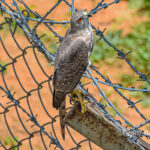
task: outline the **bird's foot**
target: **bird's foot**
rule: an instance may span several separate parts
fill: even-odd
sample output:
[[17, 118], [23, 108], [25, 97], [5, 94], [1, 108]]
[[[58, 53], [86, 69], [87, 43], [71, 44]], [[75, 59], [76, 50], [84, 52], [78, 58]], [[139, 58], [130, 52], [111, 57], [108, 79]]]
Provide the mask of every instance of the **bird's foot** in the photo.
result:
[[87, 103], [89, 102], [86, 100], [84, 100], [83, 93], [82, 92], [78, 90], [74, 90], [71, 94], [71, 99], [69, 100], [74, 100], [80, 102], [81, 106], [81, 112], [84, 113], [87, 111], [86, 104]]

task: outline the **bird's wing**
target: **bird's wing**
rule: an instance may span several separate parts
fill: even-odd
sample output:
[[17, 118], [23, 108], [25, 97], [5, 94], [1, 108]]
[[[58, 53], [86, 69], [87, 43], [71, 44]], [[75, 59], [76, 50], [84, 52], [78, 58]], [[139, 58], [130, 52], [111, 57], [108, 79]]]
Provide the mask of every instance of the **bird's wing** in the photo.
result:
[[55, 91], [65, 92], [68, 93], [70, 92], [76, 87], [80, 80], [88, 65], [88, 59], [89, 61], [88, 52], [88, 47], [86, 43], [81, 39], [83, 38], [79, 38], [72, 40], [72, 41], [66, 38], [61, 44], [58, 51], [56, 58], [55, 67], [55, 71], [53, 79], [53, 83], [54, 85]]

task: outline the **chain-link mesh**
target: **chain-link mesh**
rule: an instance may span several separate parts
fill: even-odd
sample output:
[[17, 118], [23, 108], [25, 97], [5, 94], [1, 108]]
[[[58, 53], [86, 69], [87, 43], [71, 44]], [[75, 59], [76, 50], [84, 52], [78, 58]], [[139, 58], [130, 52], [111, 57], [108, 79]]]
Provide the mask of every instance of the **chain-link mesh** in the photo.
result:
[[[51, 54], [41, 40], [42, 38], [38, 33], [38, 27], [41, 26], [47, 28], [47, 33], [50, 32], [61, 41], [64, 38], [52, 28], [56, 24], [61, 26], [70, 23], [64, 20], [60, 22], [51, 20], [45, 18], [56, 9], [62, 2], [66, 7], [66, 4], [73, 15], [74, 9], [74, 0], [70, 3], [66, 0], [59, 0], [43, 16], [34, 11], [28, 6], [24, 0], [11, 0], [13, 1], [0, 0], [0, 6], [2, 22], [0, 25], [1, 32], [0, 41], [0, 59], [7, 58], [0, 65], [1, 78], [0, 79], [0, 116], [1, 120], [0, 139], [0, 144], [2, 149], [37, 149], [62, 149], [67, 148], [77, 149], [83, 145], [90, 149], [94, 149], [94, 145], [87, 139], [81, 136], [78, 139], [73, 135], [78, 133], [67, 127], [68, 136], [67, 134], [66, 144], [61, 137], [59, 127], [59, 117], [56, 110], [52, 108], [52, 82], [53, 66], [48, 65], [48, 63], [45, 59], [45, 57], [52, 63], [55, 59], [55, 54]], [[107, 107], [112, 108], [117, 116], [117, 119], [127, 126], [130, 126], [129, 132], [134, 132], [139, 138], [143, 137], [148, 139], [150, 135], [143, 130], [140, 129], [150, 122], [150, 121], [136, 105], [142, 100], [134, 101], [123, 93], [126, 90], [146, 93], [150, 92], [147, 88], [140, 89], [134, 88], [136, 87], [127, 88], [120, 84], [113, 84], [111, 80], [107, 77], [94, 66], [89, 66], [88, 73], [83, 75], [86, 78], [90, 80], [90, 86], [96, 87], [98, 91], [97, 94], [106, 101], [105, 106], [100, 102], [99, 103], [85, 86], [80, 83], [79, 86], [83, 93], [90, 95], [89, 100], [95, 104], [97, 108], [103, 109], [106, 115], [113, 120], [114, 120], [106, 109]], [[134, 125], [119, 111], [106, 95], [104, 91], [102, 90], [101, 85], [105, 85], [114, 89], [114, 93], [118, 94], [121, 98], [127, 102], [129, 111], [134, 109], [137, 113], [139, 118], [143, 120], [141, 124]], [[138, 71], [130, 62], [127, 57], [128, 53], [127, 54], [113, 46], [104, 36], [102, 31], [91, 25], [96, 35], [117, 52], [119, 58], [125, 61], [134, 72], [138, 75], [140, 80], [144, 82], [150, 83], [148, 76]], [[99, 11], [108, 7], [108, 6], [120, 2], [116, 0], [106, 3], [105, 0], [101, 0], [88, 14], [92, 16]], [[137, 138], [132, 135], [126, 134], [131, 142], [136, 143]], [[96, 74], [96, 78], [91, 74]], [[9, 136], [5, 140], [5, 136]], [[47, 3], [51, 3], [48, 0]], [[141, 149], [145, 149], [142, 146]]]

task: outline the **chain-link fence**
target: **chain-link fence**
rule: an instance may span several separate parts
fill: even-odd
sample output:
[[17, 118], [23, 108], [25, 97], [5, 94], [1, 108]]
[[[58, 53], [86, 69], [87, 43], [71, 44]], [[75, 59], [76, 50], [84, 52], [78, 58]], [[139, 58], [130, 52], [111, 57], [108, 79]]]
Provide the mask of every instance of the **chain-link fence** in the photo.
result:
[[[55, 59], [55, 54], [51, 54], [43, 43], [42, 38], [38, 32], [38, 29], [46, 28], [47, 32], [50, 32], [61, 41], [64, 38], [52, 28], [56, 24], [62, 28], [70, 21], [62, 21], [60, 22], [53, 20], [46, 19], [46, 17], [56, 9], [60, 4], [69, 7], [68, 12], [73, 13], [76, 8], [74, 8], [74, 0], [70, 2], [66, 0], [59, 0], [42, 16], [29, 7], [24, 0], [11, 0], [13, 1], [0, 0], [1, 19], [0, 30], [1, 34], [0, 39], [0, 59], [6, 58], [0, 65], [1, 78], [0, 81], [0, 116], [1, 120], [0, 143], [2, 149], [37, 149], [63, 149], [78, 149], [84, 145], [84, 149], [96, 149], [96, 146], [87, 139], [81, 136], [77, 140], [74, 135], [78, 133], [66, 126], [68, 134], [65, 142], [63, 141], [60, 134], [59, 125], [59, 117], [56, 110], [52, 108], [52, 85], [53, 65], [48, 65], [48, 63], [52, 64]], [[117, 121], [110, 115], [106, 108], [108, 107], [114, 110], [118, 120], [121, 120], [122, 124], [129, 127], [128, 132], [124, 134], [130, 142], [135, 143], [140, 146], [141, 150], [146, 148], [137, 143], [137, 139], [140, 138], [148, 139], [150, 135], [145, 132], [142, 128], [143, 127], [150, 122], [150, 121], [136, 105], [142, 101], [140, 100], [135, 102], [124, 93], [125, 90], [146, 93], [150, 92], [147, 88], [139, 89], [133, 87], [129, 88], [125, 87], [121, 84], [113, 84], [111, 80], [101, 72], [95, 66], [90, 66], [88, 73], [83, 75], [83, 76], [91, 81], [88, 85], [98, 88], [97, 94], [105, 101], [105, 105], [97, 101], [91, 93], [85, 87], [86, 85], [80, 83], [79, 86], [83, 94], [89, 95], [88, 98], [97, 108], [102, 110], [109, 119], [115, 124]], [[129, 111], [134, 109], [138, 115], [137, 116], [143, 120], [140, 124], [134, 125], [121, 113], [109, 99], [101, 87], [103, 85], [114, 88], [114, 93], [118, 94], [122, 100], [126, 101]], [[107, 40], [99, 29], [92, 25], [92, 27], [96, 35], [117, 52], [119, 58], [125, 61], [129, 66], [139, 77], [142, 82], [150, 83], [148, 76], [138, 71], [130, 62], [126, 56], [130, 53], [125, 53], [121, 50], [118, 49]], [[105, 0], [101, 0], [88, 14], [92, 16], [99, 11], [119, 2], [119, 0], [105, 2]], [[96, 73], [96, 78], [91, 74]], [[46, 57], [49, 62], [46, 61], [45, 57]], [[131, 132], [136, 134], [129, 134]], [[47, 3], [51, 3], [48, 0]]]

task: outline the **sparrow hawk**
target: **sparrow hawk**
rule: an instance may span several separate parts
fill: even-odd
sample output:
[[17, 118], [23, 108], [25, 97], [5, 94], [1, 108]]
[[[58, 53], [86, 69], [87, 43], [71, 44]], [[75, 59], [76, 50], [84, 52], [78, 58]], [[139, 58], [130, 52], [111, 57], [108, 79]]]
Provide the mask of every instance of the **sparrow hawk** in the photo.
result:
[[61, 131], [63, 139], [65, 139], [65, 122], [64, 124], [63, 119], [65, 116], [65, 98], [67, 94], [73, 92], [73, 91], [79, 83], [82, 76], [85, 71], [90, 64], [90, 62], [89, 58], [93, 48], [94, 42], [94, 36], [91, 25], [89, 21], [89, 17], [87, 12], [84, 10], [77, 10], [72, 17], [70, 21], [71, 26], [66, 33], [57, 51], [54, 70], [53, 79], [54, 92], [53, 93], [53, 107], [60, 110], [59, 111], [60, 119]]

